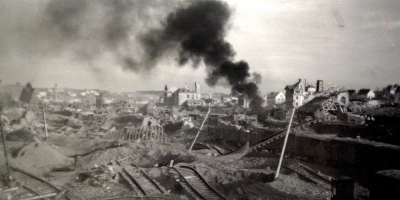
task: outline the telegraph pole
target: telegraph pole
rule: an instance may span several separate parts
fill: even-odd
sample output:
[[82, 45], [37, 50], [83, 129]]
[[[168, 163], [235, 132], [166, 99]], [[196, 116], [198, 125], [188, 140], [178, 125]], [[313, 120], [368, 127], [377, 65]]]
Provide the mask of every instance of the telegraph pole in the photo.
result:
[[208, 117], [211, 109], [211, 108], [210, 106], [206, 116], [205, 117], [201, 125], [199, 130], [194, 139], [188, 151], [188, 153], [190, 153], [199, 135], [199, 134], [201, 131], [204, 125], [204, 124]]
[[288, 138], [291, 126], [293, 119], [294, 114], [295, 112], [295, 108], [293, 108], [292, 114], [290, 120], [287, 130], [285, 137], [284, 142], [281, 153], [280, 158], [278, 165], [276, 174], [275, 175], [275, 179], [278, 178], [278, 177], [280, 170], [283, 159], [284, 154]]
[[2, 135], [4, 151], [6, 162], [6, 167], [7, 173], [5, 179], [6, 185], [7, 185], [11, 182], [12, 178], [10, 173], [8, 156], [6, 143], [6, 139], [5, 132], [3, 130], [3, 121], [1, 117], [2, 116], [3, 108], [0, 104], [0, 130]]

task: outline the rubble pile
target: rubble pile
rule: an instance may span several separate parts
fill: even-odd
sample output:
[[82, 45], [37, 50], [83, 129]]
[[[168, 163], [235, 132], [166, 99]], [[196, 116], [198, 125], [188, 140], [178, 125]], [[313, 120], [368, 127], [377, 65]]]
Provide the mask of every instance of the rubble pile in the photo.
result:
[[75, 160], [61, 153], [46, 143], [43, 142], [36, 138], [28, 142], [25, 142], [22, 146], [16, 145], [11, 149], [10, 165], [15, 166], [22, 170], [29, 171], [35, 174], [42, 174], [50, 171], [65, 170], [74, 170], [75, 166], [74, 165]]
[[[326, 199], [331, 197], [331, 189], [328, 184], [321, 184], [315, 177], [321, 176], [321, 172], [314, 173], [298, 167], [306, 165], [315, 170], [323, 170], [333, 178], [350, 174], [335, 167], [343, 162], [353, 163], [360, 162], [347, 159], [345, 155], [332, 158], [325, 149], [347, 144], [348, 139], [342, 136], [337, 140], [339, 134], [330, 134], [329, 138], [319, 132], [319, 125], [333, 129], [331, 123], [338, 124], [338, 117], [327, 123], [314, 120], [312, 124], [306, 124], [299, 118], [295, 118], [279, 179], [275, 177], [279, 157], [283, 141], [283, 137], [274, 141], [276, 134], [282, 135], [289, 122], [287, 118], [289, 110], [281, 107], [262, 111], [255, 111], [236, 106], [194, 107], [180, 106], [176, 107], [149, 105], [135, 107], [114, 105], [93, 109], [83, 106], [58, 103], [36, 105], [4, 109], [1, 116], [8, 159], [0, 159], [0, 172], [2, 177], [7, 177], [7, 166], [14, 169], [19, 169], [38, 177], [57, 187], [61, 192], [56, 196], [74, 199], [101, 199], [139, 197], [144, 196], [161, 199], [188, 199], [190, 192], [181, 183], [182, 179], [175, 169], [185, 166], [195, 169], [211, 187], [220, 192], [228, 199]], [[376, 122], [383, 123], [387, 119], [378, 116], [394, 117], [399, 109], [393, 107], [370, 110], [376, 116]], [[4, 182], [0, 194], [12, 199], [19, 187], [15, 179], [10, 182]], [[250, 147], [259, 144], [263, 141], [275, 142], [257, 150]], [[343, 123], [339, 125], [358, 130], [361, 126], [347, 125]], [[389, 162], [385, 161], [384, 165], [397, 166], [397, 161]], [[362, 195], [368, 196], [368, 190], [363, 185]], [[369, 145], [374, 142], [359, 141], [359, 145]], [[397, 147], [390, 146], [390, 151], [399, 151]], [[369, 128], [382, 126], [369, 123]], [[0, 154], [5, 155], [4, 148], [0, 148]], [[391, 130], [398, 130], [391, 126], [386, 127]], [[327, 161], [331, 170], [326, 170]], [[355, 104], [348, 108], [357, 109]], [[380, 146], [373, 144], [370, 148]]]

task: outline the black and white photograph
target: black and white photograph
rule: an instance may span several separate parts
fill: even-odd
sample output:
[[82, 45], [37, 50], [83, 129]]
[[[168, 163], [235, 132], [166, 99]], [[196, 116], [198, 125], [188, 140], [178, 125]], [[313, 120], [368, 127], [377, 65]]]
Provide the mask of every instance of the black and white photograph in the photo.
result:
[[0, 0], [0, 200], [157, 200], [212, 200], [363, 200], [400, 199], [400, 1], [396, 0]]

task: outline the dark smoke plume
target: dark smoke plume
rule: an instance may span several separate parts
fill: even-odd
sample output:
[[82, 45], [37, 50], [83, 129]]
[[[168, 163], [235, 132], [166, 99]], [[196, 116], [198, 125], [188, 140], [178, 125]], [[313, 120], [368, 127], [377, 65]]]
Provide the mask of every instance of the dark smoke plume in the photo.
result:
[[236, 63], [229, 61], [225, 61], [217, 68], [213, 70], [215, 71], [210, 72], [206, 80], [209, 86], [213, 86], [217, 84], [220, 78], [225, 78], [232, 87], [233, 92], [237, 91], [238, 92], [245, 95], [247, 98], [251, 99], [250, 107], [255, 110], [257, 110], [261, 108], [263, 101], [262, 97], [259, 96], [258, 92], [258, 88], [257, 84], [261, 83], [261, 75], [257, 73], [252, 74], [253, 77], [251, 81], [248, 79], [252, 76], [249, 72], [250, 69], [248, 63], [244, 61], [240, 61]]
[[239, 92], [239, 93], [243, 93], [247, 95], [248, 97], [252, 98], [258, 95], [258, 87], [255, 83], [251, 82], [249, 83], [243, 83], [235, 85], [231, 88], [233, 89]]
[[208, 76], [206, 80], [207, 84], [211, 86], [215, 86], [218, 82], [220, 78], [225, 78], [228, 82], [232, 86], [240, 84], [245, 82], [246, 79], [250, 76], [248, 63], [244, 61], [241, 61], [236, 63], [229, 61], [225, 61], [220, 65], [208, 74]]
[[[164, 29], [160, 30], [154, 30], [148, 34], [143, 36], [141, 40], [145, 47], [150, 60], [155, 60], [164, 55], [165, 51], [169, 50], [174, 47], [178, 48], [179, 55], [178, 62], [181, 66], [191, 61], [193, 66], [197, 67], [202, 60], [207, 67], [208, 75], [205, 82], [210, 86], [214, 86], [218, 84], [221, 79], [225, 79], [232, 87], [232, 89], [246, 95], [246, 97], [252, 100], [251, 105], [252, 108], [260, 108], [262, 103], [262, 98], [258, 96], [258, 86], [254, 83], [248, 81], [251, 76], [249, 67], [246, 61], [241, 61], [236, 63], [232, 61], [235, 53], [230, 43], [225, 40], [226, 32], [228, 28], [228, 23], [231, 16], [231, 10], [227, 4], [219, 1], [198, 1], [185, 8], [181, 8], [174, 12], [169, 14]], [[256, 83], [261, 83], [261, 76], [257, 73], [253, 73], [253, 78]]]
[[257, 95], [253, 97], [251, 103], [250, 101], [249, 107], [253, 109], [251, 110], [258, 112], [256, 113], [261, 113], [263, 110], [262, 106], [264, 102], [264, 100], [261, 96]]
[[71, 0], [54, 0], [49, 2], [45, 10], [46, 18], [43, 29], [47, 31], [46, 35], [52, 38], [52, 48], [65, 52], [71, 53], [86, 62], [91, 62], [102, 57], [103, 54], [110, 55], [117, 64], [124, 69], [139, 73], [150, 71], [166, 58], [171, 56], [175, 56], [180, 66], [190, 64], [196, 68], [201, 63], [205, 64], [207, 72], [206, 82], [210, 87], [227, 82], [234, 89], [241, 93], [246, 94], [249, 99], [256, 99], [258, 92], [257, 84], [261, 82], [261, 76], [256, 73], [251, 74], [249, 65], [244, 61], [233, 62], [235, 53], [231, 44], [225, 40], [232, 12], [227, 3], [216, 0], [189, 1], [184, 3], [178, 1], [146, 0], [121, 0], [115, 1], [101, 0], [93, 1]]
[[231, 12], [227, 4], [222, 2], [221, 1], [198, 1], [194, 2], [189, 6], [185, 8], [181, 8], [174, 12], [169, 14], [167, 18], [165, 27], [161, 30], [154, 30], [143, 36], [141, 40], [146, 49], [150, 60], [156, 60], [163, 56], [166, 51], [174, 48], [178, 48], [179, 56], [178, 61], [180, 65], [184, 65], [190, 60], [196, 68], [202, 59], [208, 67], [217, 67], [223, 62], [232, 58], [235, 54], [231, 46], [224, 38], [226, 34], [228, 21], [231, 15]]
[[40, 25], [46, 38], [51, 41], [51, 46], [49, 52], [67, 53], [76, 57], [85, 62], [90, 62], [100, 60], [103, 54], [112, 55], [111, 59], [124, 69], [131, 70], [135, 72], [145, 72], [153, 68], [157, 63], [154, 59], [149, 59], [138, 37], [152, 28], [160, 26], [160, 19], [165, 18], [169, 12], [170, 12], [181, 3], [177, 1], [145, 0], [117, 0], [115, 1], [103, 0], [90, 1], [86, 0], [51, 0], [46, 6], [43, 21]]
[[[178, 62], [182, 66], [190, 61], [195, 68], [202, 60], [207, 67], [208, 75], [205, 82], [210, 86], [214, 86], [218, 84], [220, 79], [224, 79], [228, 82], [232, 89], [244, 94], [250, 99], [255, 100], [251, 105], [254, 107], [258, 107], [261, 97], [258, 96], [258, 88], [256, 84], [248, 81], [251, 76], [249, 66], [244, 60], [236, 63], [232, 61], [235, 54], [231, 44], [225, 40], [226, 32], [228, 28], [228, 23], [231, 16], [231, 10], [227, 4], [219, 1], [207, 0], [209, 1], [198, 1], [185, 8], [181, 8], [174, 12], [169, 14], [164, 29], [160, 30], [154, 30], [148, 34], [143, 36], [141, 41], [146, 48], [150, 60], [155, 60], [164, 55], [165, 51], [169, 50], [174, 47], [178, 48], [179, 55]], [[261, 76], [257, 73], [253, 73], [253, 78], [256, 83], [261, 83]]]
[[261, 84], [262, 77], [260, 73], [256, 72], [253, 72], [252, 75], [252, 80], [251, 81], [257, 84]]

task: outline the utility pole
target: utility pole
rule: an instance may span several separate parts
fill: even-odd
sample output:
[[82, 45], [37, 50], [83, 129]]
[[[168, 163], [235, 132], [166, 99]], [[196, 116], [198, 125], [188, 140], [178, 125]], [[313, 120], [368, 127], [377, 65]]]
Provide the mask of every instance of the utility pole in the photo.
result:
[[275, 176], [275, 179], [278, 178], [278, 177], [280, 170], [283, 159], [284, 154], [288, 138], [291, 126], [293, 119], [294, 114], [295, 112], [295, 108], [293, 108], [292, 114], [290, 120], [287, 130], [285, 137], [284, 142], [281, 153], [279, 162]]
[[211, 107], [209, 107], [209, 109], [205, 118], [202, 123], [198, 132], [196, 135], [196, 136], [191, 145], [189, 149], [188, 153], [190, 153], [199, 135], [199, 134], [201, 131], [203, 127], [205, 122], [207, 119], [211, 109]]
[[6, 186], [7, 184], [8, 186], [12, 179], [10, 172], [9, 166], [7, 149], [6, 140], [5, 132], [3, 130], [3, 121], [1, 117], [2, 116], [3, 108], [0, 104], [0, 130], [2, 135], [4, 151], [6, 162], [6, 167], [7, 173], [5, 178]]
[[46, 117], [45, 108], [45, 104], [44, 103], [42, 104], [43, 108], [42, 106], [43, 114], [44, 125], [45, 133], [45, 141], [47, 139], [48, 135], [47, 126]]

